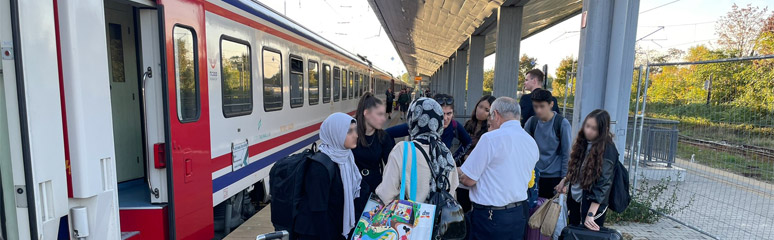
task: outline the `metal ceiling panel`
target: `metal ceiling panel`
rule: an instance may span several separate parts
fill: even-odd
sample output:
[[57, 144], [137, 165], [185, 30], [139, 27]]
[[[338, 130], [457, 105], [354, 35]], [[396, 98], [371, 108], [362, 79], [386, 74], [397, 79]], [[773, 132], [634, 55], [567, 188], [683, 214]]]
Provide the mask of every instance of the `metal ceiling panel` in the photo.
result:
[[[410, 74], [414, 76], [423, 75], [430, 75], [465, 42], [471, 34], [486, 34], [485, 55], [494, 53], [496, 42], [496, 9], [505, 3], [506, 5], [523, 4], [527, 1], [497, 0], [368, 0]], [[531, 0], [524, 5], [524, 19], [522, 29], [522, 37], [526, 38], [580, 13], [582, 6], [581, 0]]]

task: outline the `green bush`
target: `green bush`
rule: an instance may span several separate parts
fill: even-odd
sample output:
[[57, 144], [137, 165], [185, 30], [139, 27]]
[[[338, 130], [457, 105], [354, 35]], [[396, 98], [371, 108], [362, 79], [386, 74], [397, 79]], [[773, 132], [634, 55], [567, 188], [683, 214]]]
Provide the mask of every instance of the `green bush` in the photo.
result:
[[[685, 205], [678, 203], [679, 199], [677, 195], [679, 182], [673, 181], [670, 176], [659, 181], [653, 186], [649, 181], [645, 180], [640, 181], [636, 195], [632, 196], [632, 201], [626, 210], [622, 213], [618, 213], [611, 211], [607, 211], [606, 223], [634, 222], [643, 223], [656, 223], [661, 217], [656, 211], [666, 215], [672, 215], [681, 212], [693, 204], [694, 199], [693, 195]], [[644, 175], [640, 178], [645, 179]]]

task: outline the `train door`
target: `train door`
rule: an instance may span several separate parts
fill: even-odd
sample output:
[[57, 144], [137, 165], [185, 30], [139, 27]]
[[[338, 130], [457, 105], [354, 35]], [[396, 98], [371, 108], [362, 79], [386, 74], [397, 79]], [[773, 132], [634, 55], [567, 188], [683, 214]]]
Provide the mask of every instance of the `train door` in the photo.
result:
[[135, 40], [136, 30], [133, 23], [133, 15], [131, 9], [128, 5], [111, 4], [107, 3], [105, 12], [109, 66], [109, 76], [115, 150], [116, 176], [119, 183], [135, 180], [144, 181], [145, 172], [144, 167], [145, 160], [143, 148], [142, 117], [140, 111], [141, 96], [140, 96], [137, 59], [137, 47]]
[[137, 2], [105, 0], [105, 21], [109, 68], [109, 78], [115, 151], [116, 173], [118, 185], [120, 223], [122, 232], [135, 234], [137, 239], [167, 239], [169, 231], [168, 191], [165, 156], [164, 96], [161, 57], [162, 38], [159, 23], [159, 10], [153, 5], [143, 5]]
[[[170, 191], [170, 239], [210, 239], [214, 236], [213, 211], [212, 170], [211, 163], [209, 109], [207, 71], [210, 67], [206, 51], [205, 14], [200, 1], [159, 1], [163, 8], [163, 30], [165, 38], [163, 59], [166, 64], [166, 75], [165, 89], [167, 108], [167, 140], [170, 159], [167, 164], [168, 172], [172, 187]], [[218, 56], [213, 56], [213, 67], [216, 60]]]

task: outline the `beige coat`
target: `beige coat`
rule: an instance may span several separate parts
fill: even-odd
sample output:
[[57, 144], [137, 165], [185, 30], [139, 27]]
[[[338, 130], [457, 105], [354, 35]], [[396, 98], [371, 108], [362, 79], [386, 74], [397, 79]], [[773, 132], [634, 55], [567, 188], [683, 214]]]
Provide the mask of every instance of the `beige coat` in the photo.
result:
[[[402, 173], [404, 140], [395, 145], [390, 154], [383, 175], [383, 179], [380, 185], [376, 188], [375, 192], [380, 198], [385, 203], [398, 199], [400, 191]], [[422, 153], [417, 149], [416, 153], [417, 159], [417, 191], [416, 202], [425, 202], [430, 192], [430, 180], [432, 176], [428, 165]], [[449, 174], [448, 178], [450, 183], [450, 194], [456, 198], [456, 189], [460, 183], [456, 166]], [[411, 184], [410, 177], [412, 161], [411, 152], [408, 153], [406, 176], [406, 197], [408, 198]], [[425, 151], [429, 153], [429, 145], [420, 144]]]

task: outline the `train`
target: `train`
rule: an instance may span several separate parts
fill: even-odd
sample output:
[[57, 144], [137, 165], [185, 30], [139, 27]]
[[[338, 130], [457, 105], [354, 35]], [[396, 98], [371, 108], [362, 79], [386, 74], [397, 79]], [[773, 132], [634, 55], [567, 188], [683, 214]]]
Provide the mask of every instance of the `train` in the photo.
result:
[[0, 72], [0, 159], [2, 238], [7, 239], [214, 239], [216, 231], [230, 230], [232, 217], [249, 211], [237, 211], [245, 201], [265, 201], [270, 194], [268, 173], [273, 163], [318, 141], [320, 123], [332, 112], [354, 113], [360, 97], [367, 91], [383, 98], [386, 89], [408, 89], [412, 87], [372, 64], [366, 57], [350, 52], [257, 1], [244, 0], [54, 0], [48, 1], [0, 0], [0, 39], [3, 57]]

